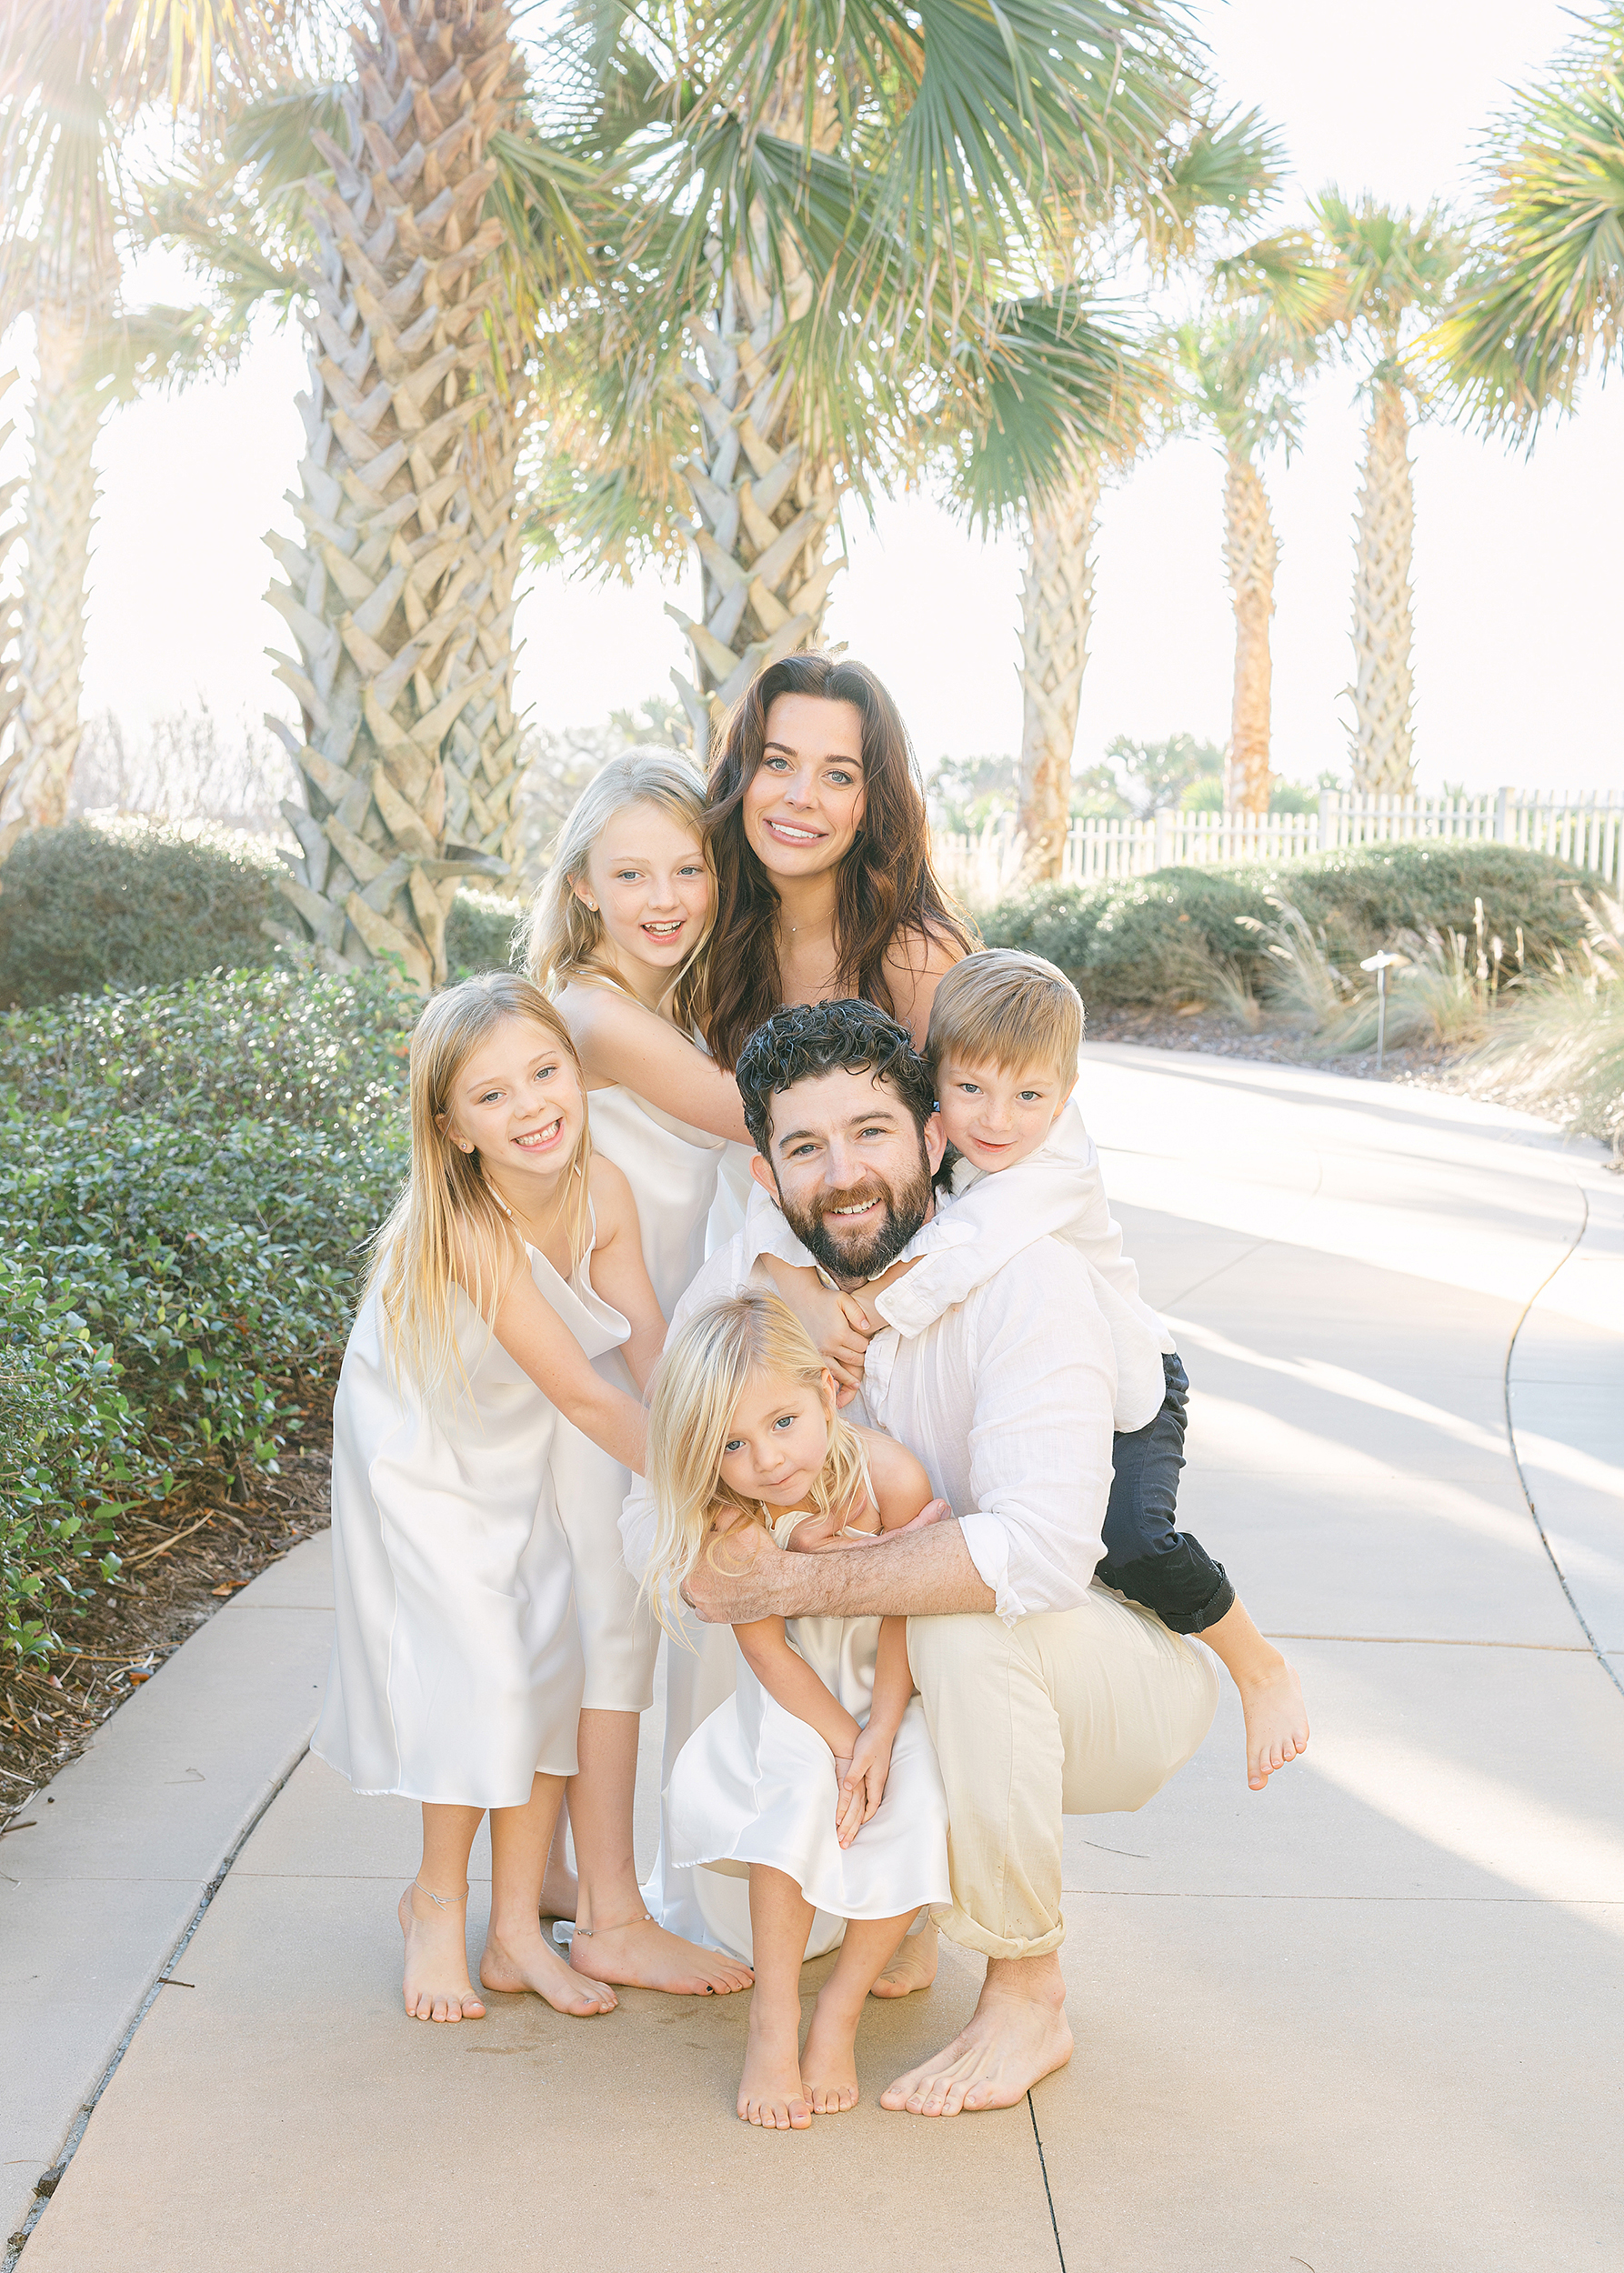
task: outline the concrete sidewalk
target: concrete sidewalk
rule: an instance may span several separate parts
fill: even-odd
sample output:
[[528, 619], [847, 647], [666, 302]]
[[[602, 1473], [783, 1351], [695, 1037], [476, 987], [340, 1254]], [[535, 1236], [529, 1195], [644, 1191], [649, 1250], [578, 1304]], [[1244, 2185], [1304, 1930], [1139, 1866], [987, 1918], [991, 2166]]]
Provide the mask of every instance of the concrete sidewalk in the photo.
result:
[[485, 2023], [433, 2030], [401, 2018], [393, 1900], [416, 1858], [412, 1809], [366, 1801], [306, 1758], [265, 1812], [196, 1927], [181, 1976], [146, 2011], [21, 2260], [29, 2273], [175, 2273], [224, 2266], [442, 2273], [484, 2261], [632, 2273], [675, 2264], [742, 2268], [1103, 2268], [1113, 2273], [1401, 2273], [1614, 2267], [1623, 2224], [1617, 2050], [1624, 2008], [1624, 1700], [1599, 1651], [1624, 1670], [1624, 1192], [1599, 1157], [1520, 1116], [1460, 1101], [1279, 1068], [1110, 1046], [1088, 1051], [1082, 1094], [1149, 1297], [1171, 1315], [1195, 1388], [1184, 1515], [1303, 1669], [1315, 1729], [1308, 1760], [1251, 1796], [1229, 1702], [1203, 1753], [1148, 1810], [1068, 1825], [1067, 1963], [1078, 2055], [1017, 2110], [934, 2125], [882, 2114], [875, 2101], [887, 2077], [944, 2039], [974, 1999], [977, 1969], [955, 1953], [930, 1995], [871, 2010], [860, 2048], [865, 2105], [792, 2138], [751, 2133], [731, 2115], [746, 2000], [689, 2004], [631, 1992], [606, 2021], [568, 2022], [528, 1998], [494, 1998]]

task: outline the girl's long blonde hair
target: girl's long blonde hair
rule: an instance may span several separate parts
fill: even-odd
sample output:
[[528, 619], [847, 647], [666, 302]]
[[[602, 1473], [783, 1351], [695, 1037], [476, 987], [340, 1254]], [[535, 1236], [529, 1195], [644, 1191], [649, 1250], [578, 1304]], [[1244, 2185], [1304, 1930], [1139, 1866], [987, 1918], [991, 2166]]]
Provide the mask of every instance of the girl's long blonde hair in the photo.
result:
[[[651, 804], [677, 825], [692, 828], [703, 850], [706, 792], [699, 772], [678, 752], [655, 746], [638, 746], [612, 757], [586, 786], [555, 839], [546, 873], [531, 903], [521, 930], [526, 968], [534, 983], [554, 996], [575, 977], [616, 976], [604, 952], [605, 928], [602, 914], [587, 906], [575, 887], [586, 878], [590, 853], [609, 820], [620, 810], [636, 804]], [[710, 918], [671, 980], [672, 1016], [682, 1031], [693, 1026]]]
[[[758, 1504], [740, 1498], [721, 1479], [721, 1462], [740, 1397], [751, 1375], [760, 1374], [824, 1392], [825, 1361], [787, 1305], [776, 1294], [748, 1292], [706, 1306], [686, 1322], [661, 1357], [650, 1390], [647, 1475], [657, 1509], [657, 1542], [645, 1582], [657, 1616], [671, 1632], [678, 1631], [670, 1614], [677, 1590], [703, 1548], [717, 1507], [731, 1507], [755, 1523], [764, 1520]], [[818, 1514], [850, 1510], [867, 1489], [864, 1456], [857, 1431], [835, 1410], [828, 1411], [828, 1449], [810, 1497]]]
[[408, 1181], [375, 1240], [366, 1292], [378, 1294], [384, 1348], [397, 1377], [403, 1369], [422, 1392], [435, 1397], [463, 1372], [456, 1339], [456, 1290], [459, 1284], [487, 1323], [493, 1320], [508, 1279], [524, 1262], [524, 1241], [484, 1177], [478, 1153], [465, 1154], [451, 1139], [450, 1105], [454, 1083], [474, 1050], [506, 1019], [530, 1019], [552, 1036], [574, 1070], [584, 1098], [581, 1131], [562, 1187], [572, 1270], [588, 1243], [590, 1144], [585, 1108], [585, 1082], [571, 1037], [558, 1012], [531, 980], [516, 973], [493, 972], [466, 979], [430, 998], [413, 1029], [409, 1057], [411, 1155]]

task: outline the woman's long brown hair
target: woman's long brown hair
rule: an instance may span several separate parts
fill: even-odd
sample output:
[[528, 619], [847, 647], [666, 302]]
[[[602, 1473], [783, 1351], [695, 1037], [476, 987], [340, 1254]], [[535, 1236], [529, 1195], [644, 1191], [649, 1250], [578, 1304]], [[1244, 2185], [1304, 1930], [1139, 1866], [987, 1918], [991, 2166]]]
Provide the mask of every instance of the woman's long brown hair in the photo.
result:
[[706, 826], [717, 889], [699, 1023], [717, 1063], [731, 1071], [750, 1033], [782, 1005], [783, 996], [777, 946], [778, 893], [744, 834], [744, 794], [763, 759], [770, 706], [781, 694], [851, 703], [860, 713], [865, 818], [837, 872], [835, 936], [839, 987], [895, 1015], [883, 965], [897, 936], [916, 938], [924, 953], [934, 937], [950, 940], [969, 953], [976, 940], [934, 875], [926, 804], [905, 726], [891, 696], [866, 666], [818, 654], [797, 654], [767, 666], [735, 705], [711, 771]]

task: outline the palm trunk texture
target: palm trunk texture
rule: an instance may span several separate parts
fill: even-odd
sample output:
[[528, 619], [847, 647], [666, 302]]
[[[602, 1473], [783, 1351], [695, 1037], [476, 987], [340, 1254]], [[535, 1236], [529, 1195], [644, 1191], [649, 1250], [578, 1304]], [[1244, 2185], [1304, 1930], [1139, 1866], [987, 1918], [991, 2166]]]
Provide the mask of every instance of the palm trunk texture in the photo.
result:
[[681, 468], [694, 500], [695, 517], [682, 524], [695, 546], [702, 576], [701, 617], [667, 605], [689, 641], [695, 681], [672, 673], [703, 760], [727, 709], [761, 669], [782, 656], [816, 645], [830, 583], [845, 563], [844, 551], [826, 560], [826, 538], [839, 508], [833, 470], [800, 430], [795, 372], [786, 355], [787, 324], [809, 304], [810, 290], [791, 251], [784, 259], [789, 305], [760, 282], [767, 265], [739, 251], [725, 276], [714, 321], [691, 320], [690, 335], [700, 360], [684, 363], [691, 393], [707, 436], [708, 456], [694, 454]]
[[1236, 645], [1226, 803], [1235, 808], [1262, 815], [1268, 812], [1271, 794], [1270, 742], [1271, 666], [1269, 631], [1278, 549], [1266, 490], [1256, 467], [1245, 455], [1232, 448], [1228, 451], [1224, 504], [1224, 556], [1236, 624]]
[[1034, 882], [1059, 877], [1069, 824], [1070, 775], [1093, 599], [1092, 546], [1099, 494], [1098, 467], [1080, 466], [1067, 487], [1032, 511], [1022, 592], [1022, 742], [1020, 750], [1018, 827], [1026, 843], [1025, 875]]
[[297, 656], [269, 651], [300, 706], [303, 739], [279, 726], [303, 776], [306, 804], [282, 807], [303, 851], [279, 886], [301, 921], [296, 938], [329, 970], [396, 964], [424, 991], [446, 981], [445, 924], [461, 881], [506, 873], [516, 843], [520, 735], [513, 714], [515, 581], [521, 563], [515, 467], [533, 404], [496, 268], [502, 225], [480, 215], [496, 169], [486, 155], [491, 133], [510, 124], [521, 80], [505, 7], [475, 14], [459, 0], [374, 0], [372, 32], [351, 31], [357, 55], [348, 154], [318, 135], [337, 186], [312, 185], [312, 215], [320, 244], [307, 396], [298, 397], [308, 441], [296, 506], [304, 541], [267, 537], [288, 577], [266, 595], [291, 628]]
[[[17, 475], [0, 485], [0, 862], [4, 859], [25, 825], [20, 812], [8, 820], [3, 817], [10, 786], [21, 768], [23, 754], [12, 728], [21, 702], [18, 649], [20, 616], [15, 586], [9, 574], [9, 563], [23, 534], [20, 523], [9, 516], [10, 506], [24, 479]], [[9, 392], [16, 379], [15, 370], [0, 376], [0, 400]], [[0, 450], [4, 448], [15, 428], [9, 419], [0, 426]]]
[[1414, 526], [1413, 474], [1408, 454], [1408, 420], [1399, 389], [1378, 385], [1369, 427], [1358, 512], [1353, 635], [1356, 673], [1352, 689], [1356, 726], [1351, 751], [1353, 787], [1359, 791], [1408, 795], [1414, 791], [1411, 571]]
[[38, 371], [33, 406], [33, 434], [23, 535], [27, 556], [21, 588], [14, 751], [25, 826], [56, 826], [67, 818], [73, 768], [80, 739], [86, 585], [96, 490], [93, 455], [105, 406], [76, 383], [88, 325], [99, 302], [64, 304], [42, 297], [35, 311]]

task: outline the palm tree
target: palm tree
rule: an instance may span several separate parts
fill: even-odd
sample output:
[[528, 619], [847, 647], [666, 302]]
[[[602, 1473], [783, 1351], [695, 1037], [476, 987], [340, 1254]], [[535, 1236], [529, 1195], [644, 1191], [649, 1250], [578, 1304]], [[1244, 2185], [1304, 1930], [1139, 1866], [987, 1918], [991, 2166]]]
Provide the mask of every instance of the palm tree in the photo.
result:
[[[1068, 452], [1061, 479], [1027, 503], [1027, 542], [1021, 596], [1022, 727], [1017, 828], [1025, 844], [1025, 874], [1034, 882], [1059, 876], [1070, 819], [1070, 778], [1093, 600], [1093, 544], [1103, 471], [1132, 463], [1147, 437], [1153, 413], [1167, 406], [1167, 374], [1154, 359], [1123, 354], [1108, 411], [1093, 436]], [[1165, 275], [1176, 261], [1190, 258], [1216, 217], [1225, 227], [1254, 215], [1272, 193], [1279, 159], [1275, 139], [1252, 112], [1203, 122], [1183, 142], [1163, 145], [1161, 181], [1122, 201], [1128, 236], [1148, 255], [1153, 275]], [[1068, 248], [1071, 265], [1097, 273], [1125, 248], [1104, 238], [1097, 210], [1094, 228], [1079, 215], [1081, 241]]]
[[[528, 486], [520, 460], [537, 410], [532, 349], [519, 319], [535, 311], [510, 284], [506, 255], [521, 236], [529, 256], [524, 288], [586, 262], [567, 197], [587, 171], [529, 129], [526, 72], [505, 11], [475, 12], [461, 0], [372, 0], [370, 28], [352, 30], [354, 75], [331, 85], [290, 82], [237, 119], [195, 178], [166, 183], [157, 199], [157, 233], [189, 251], [216, 284], [217, 321], [226, 335], [268, 294], [309, 309], [310, 386], [298, 399], [306, 443], [295, 504], [302, 537], [268, 536], [283, 572], [266, 596], [289, 627], [292, 651], [271, 649], [276, 676], [298, 702], [299, 730], [271, 717], [300, 771], [305, 803], [282, 808], [302, 850], [279, 884], [296, 921], [274, 929], [331, 970], [394, 966], [421, 990], [446, 981], [445, 923], [460, 884], [508, 872], [518, 839], [521, 733], [514, 710], [515, 617]], [[192, 329], [206, 337], [211, 317], [199, 310]]]
[[1226, 805], [1261, 815], [1268, 811], [1272, 786], [1270, 626], [1279, 546], [1258, 459], [1278, 445], [1288, 458], [1301, 436], [1301, 406], [1292, 387], [1297, 358], [1266, 313], [1255, 309], [1218, 311], [1204, 325], [1187, 325], [1176, 335], [1177, 358], [1184, 375], [1188, 416], [1214, 435], [1225, 459], [1223, 554], [1236, 626], [1230, 735], [1226, 772]]
[[1533, 435], [1547, 410], [1571, 411], [1579, 382], [1596, 360], [1616, 356], [1624, 323], [1624, 3], [1612, 0], [1559, 58], [1551, 82], [1522, 91], [1490, 129], [1483, 154], [1489, 208], [1483, 238], [1443, 317], [1427, 335], [1421, 349], [1434, 379], [1454, 389], [1464, 415], [1485, 429]]
[[[845, 552], [836, 544], [842, 496], [869, 496], [917, 472], [932, 427], [990, 434], [988, 403], [1002, 389], [1014, 428], [1001, 437], [1033, 487], [1054, 476], [1070, 426], [1022, 410], [1034, 355], [1053, 368], [1071, 349], [1034, 336], [1009, 254], [1041, 233], [1044, 208], [1087, 179], [1147, 195], [1164, 171], [1162, 143], [1196, 86], [1176, 13], [1155, 0], [1046, 0], [1040, 8], [994, 16], [970, 0], [938, 0], [921, 11], [887, 0], [832, 16], [801, 0], [772, 14], [734, 6], [700, 20], [668, 5], [636, 15], [607, 0], [607, 61], [597, 65], [602, 115], [647, 151], [644, 201], [619, 275], [640, 279], [624, 305], [635, 379], [623, 395], [650, 446], [627, 486], [647, 528], [668, 505], [667, 472], [679, 476], [687, 508], [668, 525], [690, 541], [702, 572], [699, 615], [671, 609], [688, 636], [694, 673], [677, 682], [702, 750], [720, 712], [768, 660], [813, 642]], [[1086, 347], [1077, 374], [1085, 397], [1098, 379]], [[624, 432], [626, 412], [603, 412], [605, 426]]]
[[[19, 475], [0, 484], [0, 513], [8, 516], [0, 525], [0, 805], [4, 800], [9, 781], [21, 766], [23, 754], [13, 738], [9, 749], [5, 745], [21, 702], [17, 647], [20, 616], [9, 573], [9, 563], [22, 535], [21, 524], [9, 515], [12, 501], [24, 480]], [[4, 858], [25, 825], [21, 817], [0, 826], [0, 862]], [[17, 379], [15, 370], [0, 377], [0, 403], [4, 400]], [[0, 427], [0, 449], [8, 441], [15, 427], [8, 417]]]
[[119, 270], [116, 234], [125, 212], [119, 175], [119, 145], [135, 117], [165, 95], [173, 106], [207, 102], [218, 66], [239, 72], [279, 31], [285, 12], [274, 0], [239, 18], [233, 0], [104, 0], [102, 5], [5, 0], [0, 13], [0, 180], [6, 187], [0, 220], [0, 331], [25, 313], [35, 319], [37, 366], [24, 532], [27, 564], [22, 581], [14, 753], [25, 824], [50, 826], [65, 819], [78, 736], [85, 646], [85, 600], [95, 493], [93, 452], [108, 401], [84, 384], [86, 363], [113, 324]]
[[1357, 337], [1364, 351], [1369, 408], [1357, 521], [1353, 636], [1355, 656], [1352, 780], [1356, 790], [1408, 795], [1414, 789], [1411, 573], [1414, 504], [1406, 393], [1416, 394], [1402, 355], [1426, 321], [1438, 314], [1462, 258], [1465, 239], [1435, 205], [1418, 217], [1366, 197], [1351, 205], [1334, 188], [1324, 191], [1312, 208], [1338, 285], [1338, 321], [1349, 341]]

